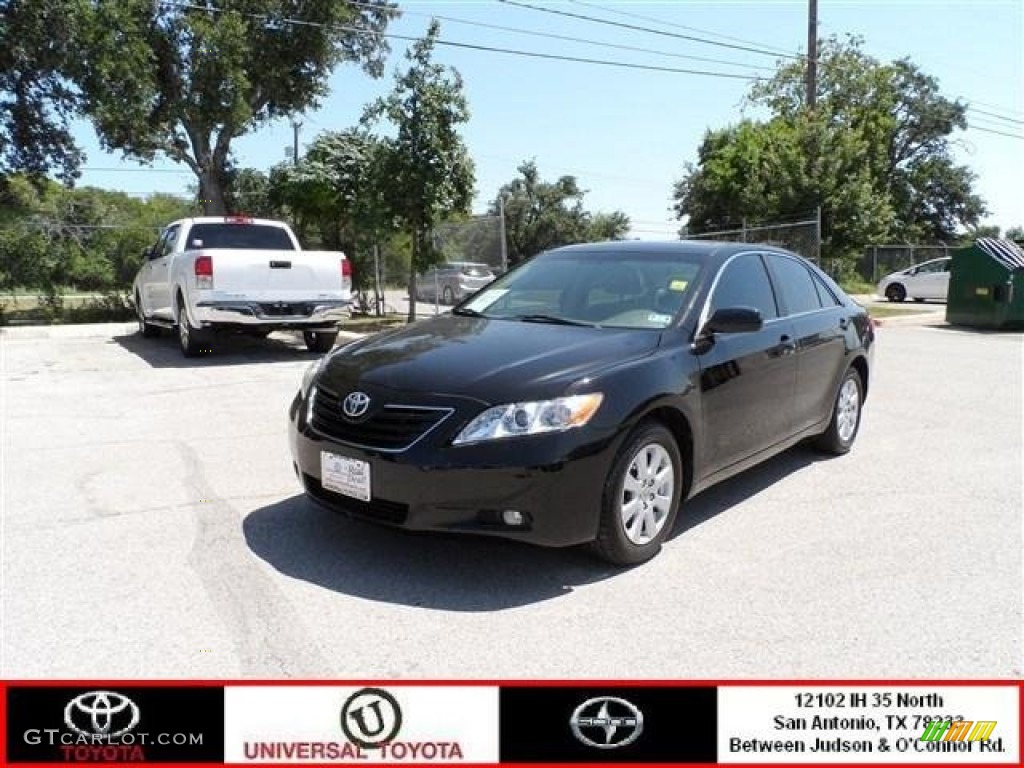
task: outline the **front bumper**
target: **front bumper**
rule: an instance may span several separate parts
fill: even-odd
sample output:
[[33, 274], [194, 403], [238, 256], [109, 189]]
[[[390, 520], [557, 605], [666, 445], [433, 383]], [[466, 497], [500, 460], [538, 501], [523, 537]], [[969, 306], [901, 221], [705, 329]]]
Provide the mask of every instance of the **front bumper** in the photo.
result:
[[350, 317], [351, 300], [311, 300], [305, 301], [271, 302], [241, 301], [201, 301], [196, 304], [192, 313], [194, 322], [201, 326], [221, 326], [308, 329], [321, 328], [336, 325]]
[[[305, 403], [298, 394], [290, 409], [290, 446], [295, 470], [308, 496], [319, 504], [359, 518], [408, 529], [459, 532], [498, 536], [546, 546], [569, 546], [590, 541], [596, 537], [604, 487], [619, 440], [618, 435], [587, 436], [583, 430], [455, 447], [450, 445], [450, 432], [441, 429], [402, 452], [386, 452], [330, 441], [309, 428], [305, 421]], [[322, 450], [369, 462], [371, 470], [371, 502], [364, 502], [324, 489], [320, 483]], [[524, 523], [516, 526], [503, 523], [502, 512], [513, 509], [523, 514]]]

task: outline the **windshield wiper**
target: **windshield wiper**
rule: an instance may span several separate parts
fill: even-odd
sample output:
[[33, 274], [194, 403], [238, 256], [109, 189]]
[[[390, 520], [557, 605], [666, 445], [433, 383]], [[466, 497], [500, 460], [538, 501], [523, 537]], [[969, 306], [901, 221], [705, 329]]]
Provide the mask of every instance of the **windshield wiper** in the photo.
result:
[[455, 308], [451, 310], [451, 314], [470, 317], [485, 317], [484, 314], [476, 310], [466, 307], [462, 308]]
[[553, 315], [545, 314], [527, 314], [523, 315], [518, 315], [513, 318], [525, 322], [532, 322], [591, 327], [599, 327], [597, 324], [583, 321], [575, 320]]

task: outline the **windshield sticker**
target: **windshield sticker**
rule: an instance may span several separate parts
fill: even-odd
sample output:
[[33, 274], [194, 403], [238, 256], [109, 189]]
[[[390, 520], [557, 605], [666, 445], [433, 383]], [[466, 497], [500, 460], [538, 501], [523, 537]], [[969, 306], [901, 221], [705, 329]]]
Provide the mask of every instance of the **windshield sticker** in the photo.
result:
[[493, 289], [483, 291], [471, 301], [465, 305], [465, 308], [478, 312], [482, 312], [502, 298], [507, 293], [509, 289]]
[[653, 312], [648, 314], [647, 322], [654, 324], [667, 325], [672, 319], [672, 315], [656, 313]]
[[688, 281], [680, 279], [675, 279], [670, 282], [669, 290], [677, 292], [685, 291], [688, 285]]

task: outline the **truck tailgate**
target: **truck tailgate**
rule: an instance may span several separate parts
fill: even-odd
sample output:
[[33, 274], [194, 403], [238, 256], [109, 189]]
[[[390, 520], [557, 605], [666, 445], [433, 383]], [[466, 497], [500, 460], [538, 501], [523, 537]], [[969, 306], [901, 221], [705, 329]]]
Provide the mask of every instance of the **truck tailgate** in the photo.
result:
[[261, 301], [294, 300], [317, 298], [348, 298], [349, 291], [343, 291], [341, 263], [344, 257], [340, 252], [213, 249], [202, 249], [201, 253], [213, 259], [213, 294], [226, 297]]

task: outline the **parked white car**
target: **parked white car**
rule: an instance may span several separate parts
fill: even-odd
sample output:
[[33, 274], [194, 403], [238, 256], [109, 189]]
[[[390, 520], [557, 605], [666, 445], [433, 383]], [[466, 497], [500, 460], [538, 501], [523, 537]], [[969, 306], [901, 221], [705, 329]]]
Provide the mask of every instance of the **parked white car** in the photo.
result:
[[887, 275], [878, 283], [877, 294], [893, 302], [901, 302], [908, 298], [921, 302], [929, 299], [943, 301], [947, 300], [951, 260], [949, 256], [921, 263], [911, 268]]
[[173, 222], [165, 228], [156, 244], [144, 253], [144, 262], [134, 281], [133, 290], [140, 333], [147, 338], [158, 334], [160, 327], [177, 328], [183, 354], [190, 357], [210, 350], [213, 331], [232, 330], [263, 336], [275, 330], [300, 330], [310, 351], [325, 352], [334, 347], [338, 334], [337, 324], [347, 317], [352, 299], [351, 262], [339, 251], [302, 251], [293, 231], [283, 222], [235, 216], [190, 218]]

